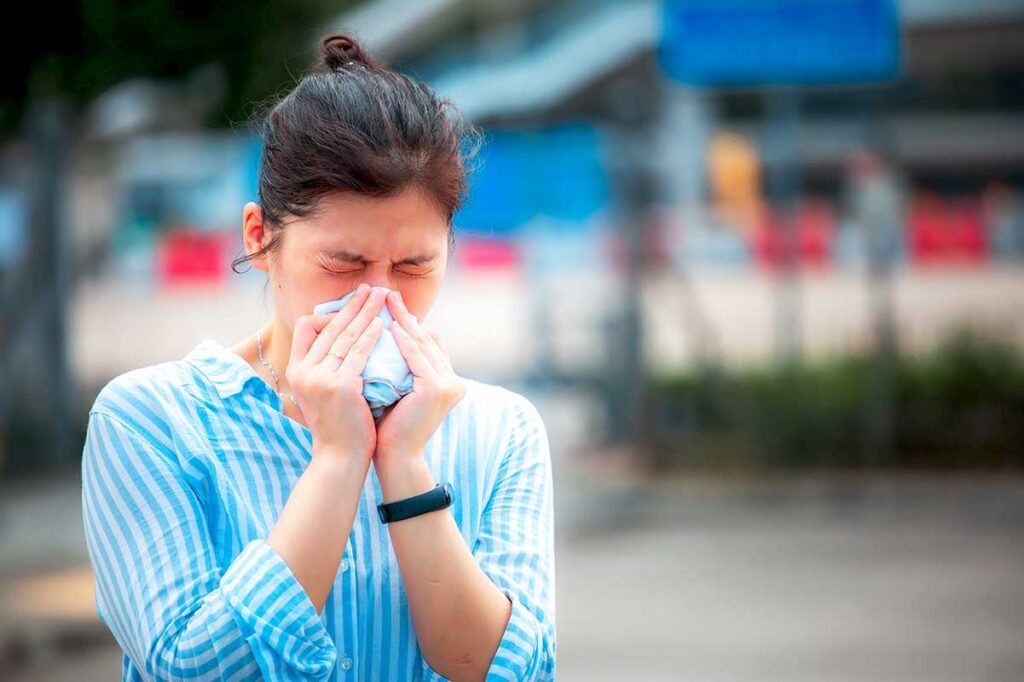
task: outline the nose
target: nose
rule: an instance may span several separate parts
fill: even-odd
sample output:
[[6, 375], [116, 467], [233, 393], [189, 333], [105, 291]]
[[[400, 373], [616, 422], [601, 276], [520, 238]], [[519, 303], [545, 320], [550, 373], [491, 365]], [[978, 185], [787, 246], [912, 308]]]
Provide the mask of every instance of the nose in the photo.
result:
[[360, 283], [366, 284], [372, 287], [390, 289], [392, 285], [391, 279], [391, 274], [387, 268], [376, 264], [368, 264], [364, 269], [363, 276]]
[[388, 283], [384, 282], [364, 281], [363, 283], [367, 284], [373, 289], [378, 289], [382, 290], [385, 294], [393, 288]]

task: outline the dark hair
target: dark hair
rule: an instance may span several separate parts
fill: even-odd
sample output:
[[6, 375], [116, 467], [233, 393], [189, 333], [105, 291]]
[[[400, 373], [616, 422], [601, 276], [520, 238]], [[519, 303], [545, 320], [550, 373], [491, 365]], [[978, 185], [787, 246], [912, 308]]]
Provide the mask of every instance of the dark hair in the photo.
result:
[[426, 84], [394, 71], [368, 55], [353, 36], [338, 33], [324, 35], [318, 40], [319, 57], [312, 72], [303, 77], [292, 91], [276, 102], [272, 102], [261, 128], [263, 143], [258, 176], [258, 197], [266, 228], [275, 233], [269, 243], [252, 255], [241, 254], [230, 266], [238, 274], [237, 265], [277, 249], [286, 216], [306, 217], [317, 213], [322, 196], [341, 190], [374, 197], [391, 197], [411, 185], [419, 186], [447, 219], [449, 248], [455, 245], [451, 221], [468, 190], [466, 163], [477, 154], [483, 139], [482, 131], [465, 121], [451, 100], [436, 95]]

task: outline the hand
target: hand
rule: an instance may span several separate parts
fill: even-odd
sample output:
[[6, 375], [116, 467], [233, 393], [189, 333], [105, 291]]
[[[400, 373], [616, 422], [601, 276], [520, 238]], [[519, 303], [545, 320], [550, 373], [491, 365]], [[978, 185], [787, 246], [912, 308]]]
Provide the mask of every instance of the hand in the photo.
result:
[[[369, 293], [371, 288], [363, 283], [342, 309], [336, 312], [298, 317], [293, 334], [290, 359], [285, 373], [306, 422], [313, 434], [314, 451], [361, 458], [368, 463], [376, 445], [376, 431], [373, 417], [363, 393], [362, 371], [384, 325], [378, 315], [384, 304], [384, 297], [380, 291]], [[339, 354], [340, 359], [327, 351]]]
[[395, 320], [389, 328], [414, 377], [412, 391], [390, 406], [377, 422], [377, 441], [374, 457], [376, 467], [392, 458], [421, 456], [428, 441], [448, 413], [465, 396], [467, 389], [464, 381], [453, 371], [443, 339], [437, 331], [423, 326], [405, 306], [398, 291], [390, 291], [387, 300], [389, 309]]

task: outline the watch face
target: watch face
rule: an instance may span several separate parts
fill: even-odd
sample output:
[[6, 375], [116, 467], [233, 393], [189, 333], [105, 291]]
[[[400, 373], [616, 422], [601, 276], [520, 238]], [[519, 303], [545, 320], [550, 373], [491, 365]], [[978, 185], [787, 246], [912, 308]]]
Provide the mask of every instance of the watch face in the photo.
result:
[[447, 504], [451, 504], [453, 497], [453, 488], [450, 482], [444, 482], [443, 488], [445, 493], [446, 499]]

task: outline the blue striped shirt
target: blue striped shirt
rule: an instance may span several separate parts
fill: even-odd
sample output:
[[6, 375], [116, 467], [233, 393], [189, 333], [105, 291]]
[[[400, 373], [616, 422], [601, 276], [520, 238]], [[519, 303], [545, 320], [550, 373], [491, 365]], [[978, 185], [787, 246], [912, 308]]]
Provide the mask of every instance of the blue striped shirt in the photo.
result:
[[[85, 537], [95, 575], [96, 612], [123, 649], [122, 679], [415, 680], [444, 680], [421, 656], [394, 548], [375, 508], [384, 498], [373, 466], [368, 469], [352, 530], [331, 591], [320, 615], [282, 557], [265, 542], [313, 451], [311, 430], [283, 413], [280, 398], [243, 358], [209, 337], [182, 358], [127, 371], [105, 384], [90, 409], [82, 466]], [[481, 568], [512, 602], [511, 615], [486, 680], [554, 680], [556, 651], [552, 471], [546, 428], [535, 406], [521, 394], [500, 386], [465, 378], [468, 394], [446, 416], [423, 452], [435, 480], [454, 484], [454, 502], [448, 509]]]

